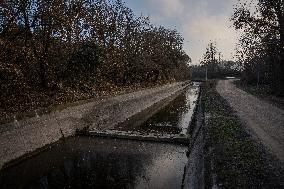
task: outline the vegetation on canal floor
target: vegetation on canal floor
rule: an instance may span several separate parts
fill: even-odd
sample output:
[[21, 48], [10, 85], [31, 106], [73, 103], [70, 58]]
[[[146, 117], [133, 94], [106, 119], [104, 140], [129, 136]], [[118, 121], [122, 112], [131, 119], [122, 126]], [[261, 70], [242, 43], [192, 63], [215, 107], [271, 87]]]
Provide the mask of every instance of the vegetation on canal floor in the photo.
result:
[[[206, 132], [206, 143], [207, 157], [213, 164], [213, 169], [211, 174], [217, 174], [217, 184], [222, 188], [281, 188], [281, 170], [278, 170], [276, 161], [269, 155], [265, 153], [263, 147], [256, 143], [248, 133], [226, 101], [218, 94], [215, 88], [215, 82], [210, 82], [203, 92], [203, 100], [205, 109], [206, 121], [205, 134]], [[211, 181], [208, 181], [209, 185], [213, 185]]]

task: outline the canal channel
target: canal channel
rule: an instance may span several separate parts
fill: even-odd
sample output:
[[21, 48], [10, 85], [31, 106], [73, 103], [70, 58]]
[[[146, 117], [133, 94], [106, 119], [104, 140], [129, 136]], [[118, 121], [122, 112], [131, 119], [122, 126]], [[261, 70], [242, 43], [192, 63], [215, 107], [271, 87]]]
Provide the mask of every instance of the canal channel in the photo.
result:
[[86, 136], [77, 136], [64, 139], [52, 145], [46, 150], [40, 153], [4, 169], [0, 173], [0, 189], [11, 188], [37, 188], [41, 189], [52, 188], [161, 188], [165, 189], [178, 188], [185, 188], [188, 183], [189, 164], [192, 160], [189, 157], [189, 145], [175, 143], [143, 140], [132, 140], [134, 137], [121, 139], [111, 136], [114, 132], [137, 133], [144, 135], [148, 134], [174, 137], [172, 136], [184, 137], [192, 141], [191, 132], [194, 128], [193, 116], [194, 116], [197, 108], [199, 92], [199, 87], [197, 83], [188, 87], [170, 102], [165, 104], [160, 104], [161, 108], [152, 115], [138, 121], [137, 118], [126, 124], [122, 124], [110, 130], [110, 137]]

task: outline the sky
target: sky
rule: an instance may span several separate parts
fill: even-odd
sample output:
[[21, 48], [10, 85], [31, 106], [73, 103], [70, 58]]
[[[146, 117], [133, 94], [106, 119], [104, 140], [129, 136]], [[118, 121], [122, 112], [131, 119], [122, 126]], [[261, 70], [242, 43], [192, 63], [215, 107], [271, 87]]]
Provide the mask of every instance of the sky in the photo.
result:
[[223, 59], [227, 60], [232, 59], [235, 52], [235, 48], [237, 40], [239, 34], [235, 30], [230, 22], [230, 18], [233, 13], [233, 8], [237, 0], [124, 0], [127, 6], [133, 10], [136, 15], [140, 15], [142, 14], [150, 17], [152, 23], [158, 26], [161, 25], [167, 28], [175, 29], [183, 35], [184, 39], [184, 49], [191, 58], [192, 60], [192, 64], [199, 64], [206, 49], [206, 47], [210, 41], [216, 42], [219, 50], [223, 55]]

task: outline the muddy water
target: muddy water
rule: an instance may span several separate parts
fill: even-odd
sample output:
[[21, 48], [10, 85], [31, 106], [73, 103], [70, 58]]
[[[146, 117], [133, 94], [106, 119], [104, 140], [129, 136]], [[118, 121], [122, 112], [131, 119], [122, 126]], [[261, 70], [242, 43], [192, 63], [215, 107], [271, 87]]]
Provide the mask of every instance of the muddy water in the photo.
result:
[[115, 140], [98, 138], [78, 137], [74, 137], [58, 143], [49, 150], [6, 170], [1, 173], [0, 186], [1, 189], [8, 188], [181, 188], [184, 171], [184, 167], [187, 161], [186, 153], [187, 148], [182, 146], [156, 143], [152, 143], [123, 140]]
[[[61, 188], [147, 188], [161, 188], [165, 189], [178, 188], [182, 189], [186, 175], [184, 174], [190, 172], [185, 168], [188, 163], [188, 159], [186, 155], [188, 147], [184, 146], [169, 144], [110, 139], [81, 137], [73, 137], [58, 142], [45, 151], [39, 154], [17, 164], [1, 171], [0, 174], [0, 189], [12, 188], [38, 188], [42, 189]], [[137, 127], [141, 129], [155, 130], [159, 132], [186, 133], [190, 124], [193, 111], [198, 94], [198, 87], [192, 87], [189, 88], [172, 101], [170, 104], [166, 105], [151, 117]]]

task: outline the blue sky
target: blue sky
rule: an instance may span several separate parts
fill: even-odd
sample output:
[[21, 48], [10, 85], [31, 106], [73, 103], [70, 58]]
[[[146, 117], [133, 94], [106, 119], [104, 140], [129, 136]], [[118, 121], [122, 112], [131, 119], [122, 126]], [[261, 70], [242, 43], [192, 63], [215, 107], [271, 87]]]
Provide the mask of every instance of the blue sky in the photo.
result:
[[232, 26], [232, 24], [229, 20], [233, 12], [233, 7], [237, 0], [124, 0], [127, 6], [129, 7], [138, 15], [142, 14], [151, 17], [151, 22], [157, 25], [162, 25], [168, 28], [177, 29], [183, 36], [185, 40], [184, 48], [188, 55], [192, 58], [193, 64], [198, 64], [201, 59], [207, 45], [211, 40], [216, 41], [219, 49], [223, 54], [223, 59], [232, 59], [235, 52], [235, 47], [238, 35]]

